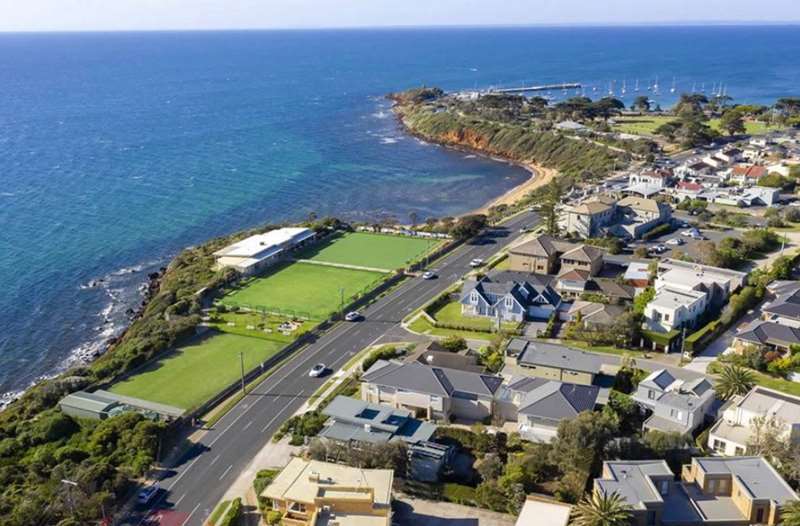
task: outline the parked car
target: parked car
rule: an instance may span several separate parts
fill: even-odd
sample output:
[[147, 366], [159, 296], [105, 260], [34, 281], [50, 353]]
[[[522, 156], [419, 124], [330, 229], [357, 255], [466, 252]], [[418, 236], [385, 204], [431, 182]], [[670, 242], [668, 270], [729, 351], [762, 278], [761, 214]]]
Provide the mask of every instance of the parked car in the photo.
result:
[[700, 232], [700, 231], [695, 228], [691, 228], [691, 229], [681, 232], [681, 235], [692, 238], [692, 239], [699, 240], [705, 239], [703, 235]]
[[482, 266], [484, 262], [483, 259], [479, 258], [475, 258], [471, 260], [469, 264], [472, 268], [476, 268]]
[[357, 311], [350, 311], [352, 312], [348, 312], [345, 316], [345, 320], [351, 322], [360, 321], [364, 317]]
[[138, 504], [143, 505], [149, 504], [158, 493], [160, 489], [159, 484], [155, 483], [144, 488], [140, 490], [137, 496], [137, 500]]
[[675, 237], [677, 238], [672, 238], [666, 241], [665, 244], [669, 245], [678, 246], [682, 245], [685, 243], [683, 239], [679, 238]]
[[437, 276], [435, 272], [431, 271], [425, 271], [422, 275], [423, 280], [428, 280], [435, 279]]
[[657, 254], [661, 254], [667, 251], [669, 249], [663, 244], [659, 244], [654, 246], [649, 249], [649, 252]]
[[319, 363], [315, 365], [314, 365], [308, 373], [309, 377], [319, 377], [323, 375], [327, 368], [325, 364]]

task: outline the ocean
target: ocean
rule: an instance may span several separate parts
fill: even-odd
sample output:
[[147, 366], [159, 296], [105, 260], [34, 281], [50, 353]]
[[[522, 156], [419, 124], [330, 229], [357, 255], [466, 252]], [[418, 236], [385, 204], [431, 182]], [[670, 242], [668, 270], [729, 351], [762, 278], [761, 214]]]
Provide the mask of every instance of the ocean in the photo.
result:
[[427, 217], [466, 213], [524, 181], [528, 175], [520, 168], [426, 144], [403, 134], [392, 116], [385, 93], [425, 84], [450, 90], [567, 82], [585, 83], [589, 96], [626, 85], [629, 103], [637, 81], [642, 92], [658, 82], [661, 94], [647, 93], [665, 107], [693, 86], [708, 92], [721, 86], [737, 101], [770, 103], [779, 96], [797, 94], [800, 81], [800, 33], [797, 27], [526, 28], [44, 34], [0, 34], [0, 300], [0, 393], [21, 389], [42, 376], [63, 369], [80, 350], [95, 348], [126, 325], [128, 309], [142, 301], [138, 290], [147, 273], [163, 265], [182, 248], [213, 237], [260, 224], [334, 214], [351, 219]]

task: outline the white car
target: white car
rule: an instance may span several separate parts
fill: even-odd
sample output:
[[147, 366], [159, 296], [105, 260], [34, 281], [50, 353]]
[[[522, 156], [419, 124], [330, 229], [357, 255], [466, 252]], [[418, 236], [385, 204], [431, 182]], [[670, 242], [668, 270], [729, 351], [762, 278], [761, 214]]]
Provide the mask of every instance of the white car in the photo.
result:
[[352, 312], [348, 312], [345, 316], [345, 320], [351, 322], [353, 322], [358, 321], [362, 319], [362, 315], [359, 312], [355, 311], [350, 311]]
[[309, 377], [320, 377], [326, 370], [326, 365], [321, 363], [317, 363], [319, 364], [314, 365], [308, 373]]
[[471, 260], [469, 264], [472, 268], [476, 268], [482, 266], [484, 262], [483, 259], [477, 258], [475, 258]]
[[431, 280], [436, 278], [437, 276], [435, 272], [431, 271], [425, 271], [422, 275], [422, 279], [427, 280]]
[[670, 245], [679, 246], [684, 244], [685, 243], [683, 239], [679, 238], [675, 237], [677, 238], [672, 238], [666, 241], [665, 244]]

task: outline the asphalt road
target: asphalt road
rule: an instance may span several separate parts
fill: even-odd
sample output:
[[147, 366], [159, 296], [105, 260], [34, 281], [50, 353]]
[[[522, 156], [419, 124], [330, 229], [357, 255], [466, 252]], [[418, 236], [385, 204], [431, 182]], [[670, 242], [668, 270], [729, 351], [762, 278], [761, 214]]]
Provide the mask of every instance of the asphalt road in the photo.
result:
[[502, 227], [495, 228], [483, 243], [461, 245], [435, 265], [439, 278], [432, 280], [411, 278], [364, 310], [365, 321], [339, 324], [326, 333], [316, 342], [299, 351], [268, 378], [256, 387], [228, 413], [179, 461], [162, 472], [159, 495], [150, 507], [137, 509], [121, 523], [128, 525], [149, 524], [167, 526], [202, 525], [227, 489], [277, 430], [327, 378], [310, 378], [307, 373], [314, 364], [322, 362], [335, 372], [355, 354], [379, 339], [410, 313], [437, 295], [470, 270], [469, 263], [472, 258], [487, 258], [520, 236], [519, 229], [537, 222], [535, 214], [526, 213], [512, 219]]

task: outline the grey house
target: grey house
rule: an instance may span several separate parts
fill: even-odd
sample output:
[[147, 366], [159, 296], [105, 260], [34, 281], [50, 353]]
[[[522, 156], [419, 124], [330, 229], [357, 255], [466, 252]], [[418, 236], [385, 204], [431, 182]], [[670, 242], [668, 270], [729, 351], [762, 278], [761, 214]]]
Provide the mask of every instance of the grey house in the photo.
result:
[[405, 363], [394, 361], [379, 360], [361, 376], [361, 399], [373, 403], [386, 404], [394, 408], [405, 409], [413, 413], [415, 417], [443, 421], [455, 419], [470, 421], [481, 421], [489, 418], [493, 415], [495, 394], [501, 386], [503, 378], [499, 376], [438, 367], [430, 367], [418, 362]]
[[632, 398], [641, 408], [653, 412], [643, 425], [644, 430], [656, 430], [666, 432], [677, 432], [683, 434], [690, 434], [703, 423], [715, 400], [715, 393], [709, 381], [703, 377], [688, 381], [677, 379], [666, 370], [662, 369], [653, 372], [639, 383], [638, 387]]
[[321, 439], [348, 444], [354, 447], [364, 444], [375, 444], [398, 440], [405, 442], [408, 447], [409, 461], [409, 476], [417, 480], [428, 481], [436, 481], [442, 469], [449, 459], [453, 449], [431, 441], [437, 428], [434, 424], [414, 418], [410, 411], [381, 404], [375, 404], [343, 396], [337, 396], [322, 412], [329, 418], [325, 426], [318, 435]]
[[462, 296], [460, 300], [463, 315], [486, 317], [511, 322], [519, 322], [529, 319], [548, 319], [561, 304], [561, 297], [550, 285], [536, 284], [522, 280], [496, 281], [488, 277], [479, 280], [469, 280], [464, 284]]
[[566, 383], [533, 377], [512, 378], [508, 385], [503, 387], [498, 396], [498, 411], [504, 420], [517, 422], [518, 430], [523, 439], [539, 442], [548, 442], [556, 437], [558, 425], [561, 421], [574, 418], [583, 411], [592, 411], [598, 403], [599, 387]]
[[516, 364], [524, 369], [524, 375], [571, 383], [586, 385], [591, 385], [600, 373], [604, 363], [602, 356], [571, 348], [560, 345], [515, 338], [508, 345], [506, 349], [507, 356], [516, 360]]

